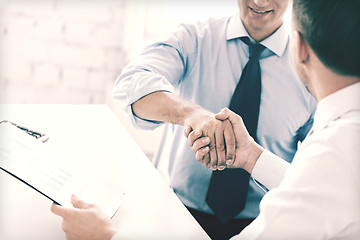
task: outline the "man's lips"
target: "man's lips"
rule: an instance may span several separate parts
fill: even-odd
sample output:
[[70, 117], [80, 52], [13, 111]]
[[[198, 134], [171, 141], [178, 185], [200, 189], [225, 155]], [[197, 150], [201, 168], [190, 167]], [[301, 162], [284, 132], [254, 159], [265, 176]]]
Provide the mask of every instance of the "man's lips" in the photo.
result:
[[266, 14], [271, 12], [274, 10], [261, 10], [255, 9], [251, 7], [248, 8], [255, 13], [260, 14]]

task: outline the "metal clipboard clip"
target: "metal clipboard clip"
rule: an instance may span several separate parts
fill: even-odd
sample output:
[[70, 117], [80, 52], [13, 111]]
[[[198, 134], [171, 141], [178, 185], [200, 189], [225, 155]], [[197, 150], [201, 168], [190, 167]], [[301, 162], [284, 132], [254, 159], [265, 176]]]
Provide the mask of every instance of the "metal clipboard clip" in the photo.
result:
[[43, 142], [43, 143], [47, 141], [50, 138], [47, 135], [41, 132], [30, 129], [25, 127], [21, 125], [19, 125], [7, 120], [2, 120], [1, 122], [0, 120], [0, 124], [3, 123], [7, 122], [10, 123], [15, 126], [24, 131], [28, 134]]

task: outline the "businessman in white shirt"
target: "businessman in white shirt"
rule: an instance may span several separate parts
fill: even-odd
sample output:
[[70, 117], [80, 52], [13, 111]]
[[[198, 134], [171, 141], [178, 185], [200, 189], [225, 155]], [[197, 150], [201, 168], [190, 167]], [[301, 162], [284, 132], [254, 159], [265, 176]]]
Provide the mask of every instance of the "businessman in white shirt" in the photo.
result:
[[[241, 117], [226, 109], [222, 110], [216, 117], [220, 120], [228, 119], [232, 124], [236, 139], [236, 157], [231, 164], [227, 164], [227, 168], [243, 168], [250, 173], [255, 180], [270, 190], [260, 203], [260, 214], [248, 227], [232, 239], [360, 239], [360, 147], [360, 49], [358, 45], [360, 41], [360, 31], [357, 31], [360, 18], [360, 2], [356, 0], [293, 0], [293, 31], [291, 35], [292, 58], [298, 74], [314, 97], [319, 101], [313, 127], [295, 155], [293, 162], [289, 164], [256, 144], [244, 127]], [[68, 239], [118, 239], [122, 239], [121, 232], [117, 232], [98, 207], [73, 198], [74, 206], [81, 209], [74, 209], [53, 205], [51, 210], [64, 218], [63, 226]], [[208, 152], [206, 138], [198, 138], [192, 133], [187, 132], [189, 143], [196, 154], [196, 159], [201, 162]], [[225, 164], [218, 161], [219, 166]]]
[[[232, 239], [360, 239], [360, 141], [360, 54], [359, 50], [360, 32], [354, 30], [360, 20], [360, 4], [357, 0], [351, 1], [323, 0], [319, 1], [305, 0], [294, 0], [293, 13], [292, 56], [297, 72], [309, 90], [318, 99], [318, 104], [313, 127], [297, 152], [291, 164], [287, 163], [255, 143], [245, 129], [241, 117], [226, 109], [222, 110], [216, 117], [222, 120], [229, 119], [234, 127], [237, 143], [236, 159], [229, 168], [243, 168], [253, 175], [254, 179], [270, 190], [260, 203], [260, 214], [246, 229]], [[194, 141], [193, 133], [189, 134], [189, 143], [197, 154], [197, 160], [201, 161], [208, 150], [204, 143], [205, 138]]]

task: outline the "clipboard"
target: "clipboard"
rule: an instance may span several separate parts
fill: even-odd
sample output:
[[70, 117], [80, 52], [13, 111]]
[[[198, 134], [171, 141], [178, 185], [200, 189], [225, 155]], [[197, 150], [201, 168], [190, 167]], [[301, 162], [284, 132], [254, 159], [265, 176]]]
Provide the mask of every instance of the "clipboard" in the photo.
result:
[[49, 138], [45, 134], [29, 129], [6, 120], [0, 122], [0, 169], [22, 182], [57, 204], [68, 207], [72, 207], [71, 200], [71, 195], [76, 194], [85, 201], [97, 204], [111, 219], [124, 202], [125, 194], [124, 187], [100, 174], [93, 172], [75, 173], [56, 163], [61, 163], [60, 159], [53, 160], [57, 157], [53, 155], [50, 150], [46, 148], [46, 142]]

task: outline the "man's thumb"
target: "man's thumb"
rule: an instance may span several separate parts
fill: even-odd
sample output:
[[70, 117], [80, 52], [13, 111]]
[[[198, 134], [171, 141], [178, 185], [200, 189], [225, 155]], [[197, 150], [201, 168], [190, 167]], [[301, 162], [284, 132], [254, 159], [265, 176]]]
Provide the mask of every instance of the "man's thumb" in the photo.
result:
[[73, 194], [71, 197], [71, 201], [74, 207], [77, 208], [81, 209], [85, 209], [90, 207], [90, 204], [80, 199], [80, 198]]

